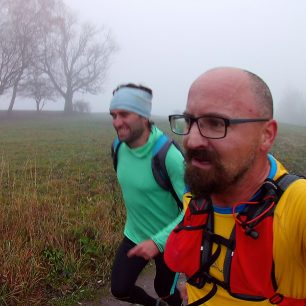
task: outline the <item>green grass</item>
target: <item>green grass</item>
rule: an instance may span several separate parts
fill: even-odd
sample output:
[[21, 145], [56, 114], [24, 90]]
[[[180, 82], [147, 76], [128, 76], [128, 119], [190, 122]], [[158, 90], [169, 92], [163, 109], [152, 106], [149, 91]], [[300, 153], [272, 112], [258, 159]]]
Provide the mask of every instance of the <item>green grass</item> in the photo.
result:
[[[75, 305], [79, 299], [89, 299], [95, 290], [108, 284], [111, 266], [116, 248], [121, 238], [124, 219], [123, 204], [110, 157], [110, 145], [115, 134], [108, 115], [97, 114], [77, 116], [22, 114], [9, 119], [0, 116], [0, 273], [0, 305]], [[278, 139], [272, 151], [275, 156], [285, 163], [289, 170], [306, 175], [306, 128], [281, 125]], [[155, 118], [156, 123], [164, 130], [170, 132], [166, 119]]]
[[297, 174], [306, 176], [306, 127], [297, 126], [282, 124], [279, 127], [279, 131], [278, 136], [274, 145], [271, 151], [271, 153], [283, 163], [287, 169], [289, 171]]
[[69, 299], [72, 306], [79, 297], [86, 295], [84, 288], [93, 288], [106, 284], [109, 276], [111, 262], [118, 242], [121, 237], [124, 216], [122, 203], [109, 155], [111, 143], [114, 133], [109, 120], [101, 116], [84, 116], [75, 117], [34, 117], [16, 120], [2, 120], [0, 124], [1, 133], [0, 142], [0, 182], [1, 186], [0, 195], [0, 252], [1, 256], [0, 279], [0, 304], [9, 305], [26, 305], [67, 304]]

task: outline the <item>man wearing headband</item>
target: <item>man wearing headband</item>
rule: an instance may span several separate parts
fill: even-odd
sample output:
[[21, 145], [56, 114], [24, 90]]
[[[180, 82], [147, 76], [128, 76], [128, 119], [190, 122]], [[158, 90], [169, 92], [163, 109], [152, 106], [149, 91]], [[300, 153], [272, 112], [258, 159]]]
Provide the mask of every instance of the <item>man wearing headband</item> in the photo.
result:
[[[118, 299], [131, 303], [150, 306], [161, 305], [169, 305], [180, 306], [182, 301], [176, 286], [176, 274], [167, 268], [164, 262], [163, 253], [165, 242], [170, 232], [181, 219], [182, 215], [176, 201], [171, 193], [162, 188], [156, 181], [152, 172], [152, 151], [157, 141], [164, 134], [150, 120], [152, 101], [152, 90], [146, 87], [133, 84], [124, 84], [114, 90], [110, 106], [110, 111], [120, 144], [117, 155], [118, 162], [117, 167], [117, 175], [126, 208], [126, 221], [124, 231], [124, 237], [117, 251], [113, 266], [111, 281], [112, 294]], [[166, 169], [176, 194], [181, 199], [184, 192], [184, 161], [182, 153], [172, 144], [167, 153], [165, 160]], [[135, 284], [140, 273], [151, 259], [155, 261], [156, 272], [154, 283], [155, 291], [160, 298], [157, 299], [149, 295], [141, 288]]]

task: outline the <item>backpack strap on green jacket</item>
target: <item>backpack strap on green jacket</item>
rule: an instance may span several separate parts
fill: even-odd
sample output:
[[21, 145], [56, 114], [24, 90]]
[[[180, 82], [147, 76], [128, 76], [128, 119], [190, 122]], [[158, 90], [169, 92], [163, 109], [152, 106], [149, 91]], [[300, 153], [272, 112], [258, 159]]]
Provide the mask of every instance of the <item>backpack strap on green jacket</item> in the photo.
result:
[[168, 173], [166, 166], [166, 156], [169, 149], [172, 144], [181, 152], [182, 156], [184, 154], [174, 140], [168, 137], [167, 135], [163, 134], [159, 138], [156, 142], [153, 148], [152, 153], [152, 172], [155, 179], [158, 184], [164, 189], [170, 192], [176, 201], [179, 208], [182, 209], [183, 207], [182, 200], [178, 196], [175, 191]]
[[118, 137], [116, 138], [115, 139], [112, 144], [111, 151], [111, 156], [113, 160], [113, 164], [115, 171], [117, 171], [118, 157], [118, 152], [119, 148], [122, 143], [119, 139]]

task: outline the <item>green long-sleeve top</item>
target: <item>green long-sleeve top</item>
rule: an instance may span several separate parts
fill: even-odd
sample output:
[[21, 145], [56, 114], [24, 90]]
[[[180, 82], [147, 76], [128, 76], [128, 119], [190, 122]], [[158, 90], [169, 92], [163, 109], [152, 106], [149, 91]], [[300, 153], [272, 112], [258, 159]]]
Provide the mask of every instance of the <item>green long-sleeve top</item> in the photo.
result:
[[[124, 231], [125, 236], [137, 244], [148, 239], [152, 239], [156, 244], [162, 253], [166, 240], [170, 232], [182, 218], [182, 213], [180, 212], [176, 202], [170, 192], [166, 191], [159, 186], [155, 180], [152, 171], [152, 150], [155, 143], [162, 133], [156, 126], [153, 126], [147, 143], [141, 147], [131, 148], [123, 142], [118, 153], [117, 177], [121, 188], [126, 210], [126, 221]], [[177, 195], [182, 199], [185, 187], [184, 180], [184, 162], [182, 154], [172, 145], [168, 152], [165, 160], [167, 171]]]

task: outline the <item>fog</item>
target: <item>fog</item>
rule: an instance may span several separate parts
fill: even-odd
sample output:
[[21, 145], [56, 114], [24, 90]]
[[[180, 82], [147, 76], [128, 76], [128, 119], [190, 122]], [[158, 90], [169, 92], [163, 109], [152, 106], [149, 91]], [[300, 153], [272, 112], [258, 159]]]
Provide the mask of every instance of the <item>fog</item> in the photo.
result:
[[[114, 55], [108, 77], [103, 93], [96, 96], [90, 95], [76, 95], [76, 98], [82, 98], [90, 103], [93, 112], [107, 112], [113, 89], [119, 84], [129, 82], [141, 83], [152, 88], [154, 93], [152, 114], [163, 115], [184, 110], [188, 91], [193, 80], [206, 70], [219, 66], [233, 66], [250, 70], [264, 79], [270, 87], [275, 102], [276, 116], [288, 91], [297, 91], [304, 95], [306, 82], [306, 0], [216, 0], [212, 1], [202, 0], [64, 0], [66, 4], [76, 12], [82, 21], [89, 21], [100, 27], [104, 25], [109, 28], [119, 47], [119, 51]], [[64, 104], [49, 102], [44, 109], [62, 109]], [[21, 102], [17, 99], [15, 109], [23, 108]]]

